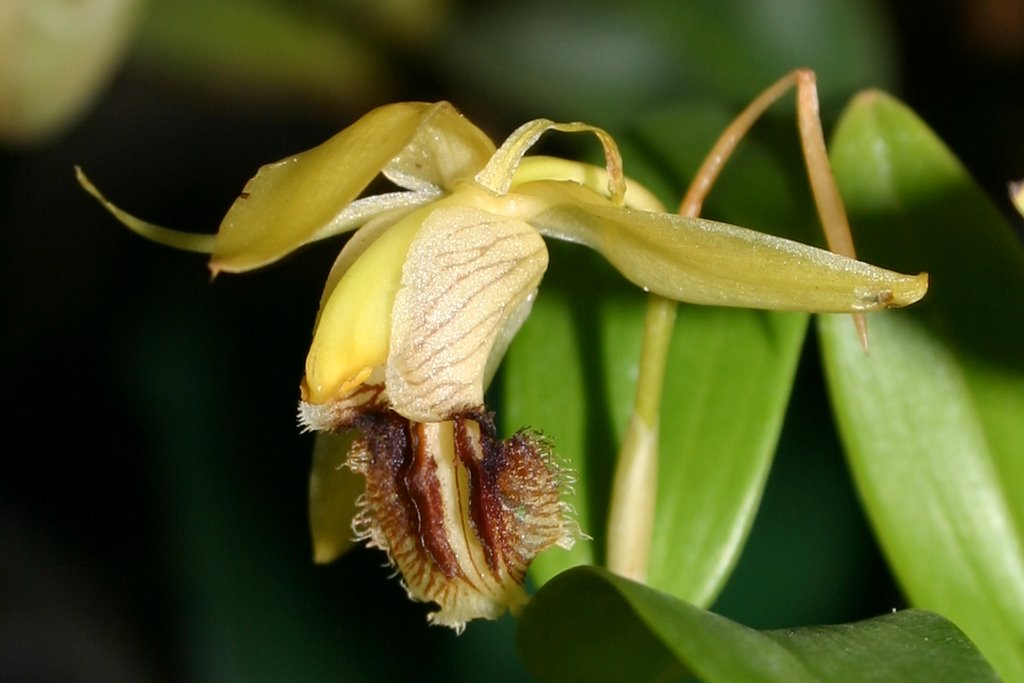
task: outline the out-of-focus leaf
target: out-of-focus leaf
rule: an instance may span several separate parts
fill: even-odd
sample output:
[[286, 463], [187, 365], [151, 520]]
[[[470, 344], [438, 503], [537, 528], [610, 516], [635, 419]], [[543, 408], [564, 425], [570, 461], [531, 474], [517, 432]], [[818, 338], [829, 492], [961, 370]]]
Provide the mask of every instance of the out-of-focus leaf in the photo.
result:
[[730, 97], [733, 101], [744, 102], [786, 72], [797, 67], [811, 68], [818, 73], [820, 95], [824, 101], [845, 100], [849, 93], [868, 84], [884, 85], [892, 81], [894, 55], [886, 28], [886, 19], [876, 3], [851, 0], [820, 2], [813, 0], [784, 0], [754, 4], [741, 0], [700, 3], [682, 3], [663, 0], [649, 5], [650, 16], [660, 16], [661, 22], [652, 23], [673, 34], [671, 41], [677, 63], [683, 65], [686, 81], [704, 90]]
[[613, 0], [576, 0], [556, 3], [536, 1], [506, 4], [497, 10], [469, 12], [451, 27], [436, 55], [444, 71], [471, 85], [475, 94], [486, 93], [526, 118], [542, 116], [585, 121], [607, 126], [631, 120], [637, 112], [701, 92], [712, 92], [741, 104], [786, 72], [799, 66], [818, 70], [825, 100], [867, 85], [891, 82], [892, 51], [876, 3], [841, 0], [823, 3], [812, 0], [783, 0], [755, 5], [739, 0], [699, 3], [658, 0], [624, 3]]
[[1003, 220], [948, 150], [911, 111], [884, 94], [869, 91], [851, 104], [836, 134], [832, 150], [836, 176], [848, 206], [862, 256], [886, 266], [930, 271], [932, 286], [926, 300], [911, 309], [870, 317], [871, 354], [868, 358], [844, 332], [844, 322], [824, 317], [820, 326], [831, 393], [856, 482], [882, 546], [906, 593], [915, 605], [942, 612], [963, 628], [1006, 680], [1024, 680], [1024, 495], [1024, 252]]
[[446, 24], [452, 13], [453, 0], [375, 0], [371, 3], [364, 0], [325, 0], [330, 4], [368, 28], [372, 33], [380, 35], [405, 50], [415, 47], [420, 48], [428, 41]]
[[149, 9], [141, 25], [137, 55], [144, 66], [187, 83], [191, 89], [200, 84], [217, 93], [254, 94], [261, 99], [303, 99], [319, 105], [362, 105], [384, 98], [393, 80], [380, 53], [342, 18], [318, 15], [303, 3], [276, 2], [272, 0], [150, 0]]
[[677, 681], [692, 673], [708, 683], [742, 681], [752, 682], [851, 681], [995, 681], [995, 673], [962, 632], [942, 616], [924, 611], [910, 610], [851, 624], [759, 632], [639, 584], [590, 567], [569, 570], [546, 585], [528, 605], [519, 624], [518, 649], [529, 671], [543, 681], [599, 683], [603, 681]]
[[136, 0], [89, 0], [74, 2], [63, 0], [6, 0], [0, 8], [0, 139], [20, 143], [32, 143], [59, 132], [90, 103], [110, 78], [133, 37], [140, 3]]

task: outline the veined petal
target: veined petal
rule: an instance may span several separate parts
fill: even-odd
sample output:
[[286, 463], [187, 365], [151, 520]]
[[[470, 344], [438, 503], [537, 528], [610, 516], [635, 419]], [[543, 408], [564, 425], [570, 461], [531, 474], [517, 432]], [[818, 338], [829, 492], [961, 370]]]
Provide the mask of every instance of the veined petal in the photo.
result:
[[261, 168], [247, 184], [224, 218], [217, 235], [210, 267], [213, 272], [243, 272], [271, 263], [308, 242], [346, 208], [399, 152], [414, 139], [419, 128], [437, 106], [425, 103], [398, 103], [377, 108], [317, 147]]
[[457, 206], [434, 209], [424, 222], [408, 252], [394, 306], [385, 384], [394, 410], [412, 421], [433, 422], [448, 419], [455, 413], [482, 406], [484, 376], [492, 349], [506, 322], [535, 291], [547, 266], [547, 252], [541, 236], [526, 223], [473, 207]]
[[485, 165], [495, 152], [495, 146], [489, 137], [463, 116], [448, 102], [438, 102], [422, 120], [414, 136], [396, 157], [389, 162], [383, 171], [384, 175], [399, 186], [413, 190], [422, 191], [434, 188], [452, 189], [456, 181], [472, 177]]
[[904, 275], [779, 237], [723, 223], [665, 213], [643, 211], [615, 206], [589, 189], [570, 182], [539, 181], [518, 186], [515, 192], [538, 200], [531, 206], [524, 201], [516, 214], [546, 235], [584, 244], [600, 252], [630, 281], [662, 296], [691, 303], [782, 310], [846, 313], [904, 306], [919, 300], [927, 290], [927, 275]]

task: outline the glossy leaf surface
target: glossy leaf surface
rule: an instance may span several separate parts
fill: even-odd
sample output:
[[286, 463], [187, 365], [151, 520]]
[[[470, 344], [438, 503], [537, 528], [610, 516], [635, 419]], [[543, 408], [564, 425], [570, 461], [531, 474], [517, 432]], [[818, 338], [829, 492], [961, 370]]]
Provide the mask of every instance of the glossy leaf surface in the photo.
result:
[[594, 568], [573, 568], [546, 585], [523, 612], [517, 646], [526, 666], [540, 681], [589, 681], [678, 681], [692, 674], [706, 682], [731, 681], [799, 683], [805, 681], [995, 681], [996, 675], [967, 638], [950, 621], [930, 612], [909, 610], [851, 624], [767, 631], [757, 631], [654, 590]]
[[843, 332], [844, 321], [822, 317], [820, 327], [833, 402], [857, 485], [881, 544], [908, 597], [916, 605], [944, 613], [963, 628], [1006, 680], [1024, 680], [1024, 496], [1024, 355], [1020, 341], [1024, 322], [1024, 252], [1009, 228], [953, 156], [913, 113], [883, 93], [862, 94], [850, 107], [836, 134], [832, 152], [836, 175], [853, 219], [862, 255], [892, 267], [930, 270], [933, 286], [927, 298], [913, 309], [871, 318], [871, 356], [867, 358]]

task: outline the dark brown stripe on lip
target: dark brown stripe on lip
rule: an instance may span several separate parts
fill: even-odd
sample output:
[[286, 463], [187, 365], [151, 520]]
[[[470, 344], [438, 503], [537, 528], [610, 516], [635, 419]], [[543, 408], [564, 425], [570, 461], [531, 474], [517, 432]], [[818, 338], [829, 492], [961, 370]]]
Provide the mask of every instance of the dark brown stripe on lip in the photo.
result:
[[417, 511], [418, 519], [418, 536], [421, 544], [439, 570], [449, 579], [462, 574], [460, 566], [448, 540], [443, 501], [436, 473], [437, 465], [427, 449], [428, 443], [424, 431], [426, 426], [421, 423], [409, 423], [410, 449], [410, 462], [403, 479], [408, 496]]
[[494, 484], [494, 478], [489, 476], [484, 466], [484, 450], [488, 445], [486, 440], [491, 437], [485, 433], [483, 425], [478, 422], [480, 453], [476, 452], [473, 439], [466, 424], [468, 418], [457, 416], [453, 418], [455, 449], [461, 462], [465, 467], [470, 477], [470, 513], [491, 573], [500, 580], [500, 573], [498, 553], [502, 535], [500, 530], [495, 528], [495, 524], [501, 524], [502, 513]]

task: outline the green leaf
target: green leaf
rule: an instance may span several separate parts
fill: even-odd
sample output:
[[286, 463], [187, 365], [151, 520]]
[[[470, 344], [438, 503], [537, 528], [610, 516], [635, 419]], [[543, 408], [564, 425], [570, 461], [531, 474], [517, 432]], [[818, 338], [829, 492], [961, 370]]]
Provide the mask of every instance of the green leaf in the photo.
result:
[[867, 358], [844, 332], [845, 322], [823, 316], [820, 327], [829, 382], [838, 421], [859, 491], [889, 561], [913, 604], [944, 613], [963, 628], [1006, 680], [1024, 680], [1024, 495], [1024, 358], [1020, 337], [1024, 324], [1024, 252], [1008, 227], [950, 152], [913, 113], [883, 93], [869, 92], [854, 100], [836, 133], [832, 154], [836, 176], [848, 206], [862, 257], [889, 266], [930, 271], [932, 287], [924, 302], [910, 309], [870, 317], [871, 355]]
[[[891, 78], [892, 53], [883, 17], [874, 4], [850, 0], [784, 0], [753, 4], [740, 0], [695, 3], [657, 0], [629, 4], [628, 12], [619, 0], [565, 0], [556, 3], [533, 0], [502, 5], [494, 11], [463, 13], [445, 37], [444, 48], [436, 56], [444, 70], [479, 97], [482, 92], [518, 112], [517, 118], [549, 117], [608, 125], [633, 119], [638, 109], [700, 92], [714, 92], [742, 104], [788, 70], [800, 65], [819, 71], [824, 99]], [[595, 45], [615, 46], [607, 50], [594, 50]]]
[[381, 100], [396, 80], [377, 44], [365, 37], [353, 22], [331, 21], [302, 4], [265, 0], [221, 0], [212, 3], [201, 0], [151, 0], [141, 23], [135, 57], [143, 67], [188, 87], [192, 93], [199, 89], [223, 97], [227, 94], [257, 99], [276, 98], [285, 102], [296, 99], [322, 106], [351, 106], [352, 102], [372, 103]]
[[602, 681], [676, 681], [692, 674], [707, 682], [733, 681], [798, 683], [802, 681], [995, 681], [996, 675], [966, 637], [953, 624], [937, 614], [912, 609], [852, 624], [759, 632], [652, 589], [597, 569], [580, 567], [564, 573], [545, 586], [524, 610], [518, 635], [518, 650], [528, 670], [542, 681], [598, 683]]
[[759, 505], [784, 418], [809, 317], [802, 313], [781, 313], [687, 306], [680, 309], [670, 350], [662, 410], [658, 496], [653, 539], [648, 568], [649, 584], [702, 606], [710, 604], [724, 584], [742, 548]]

